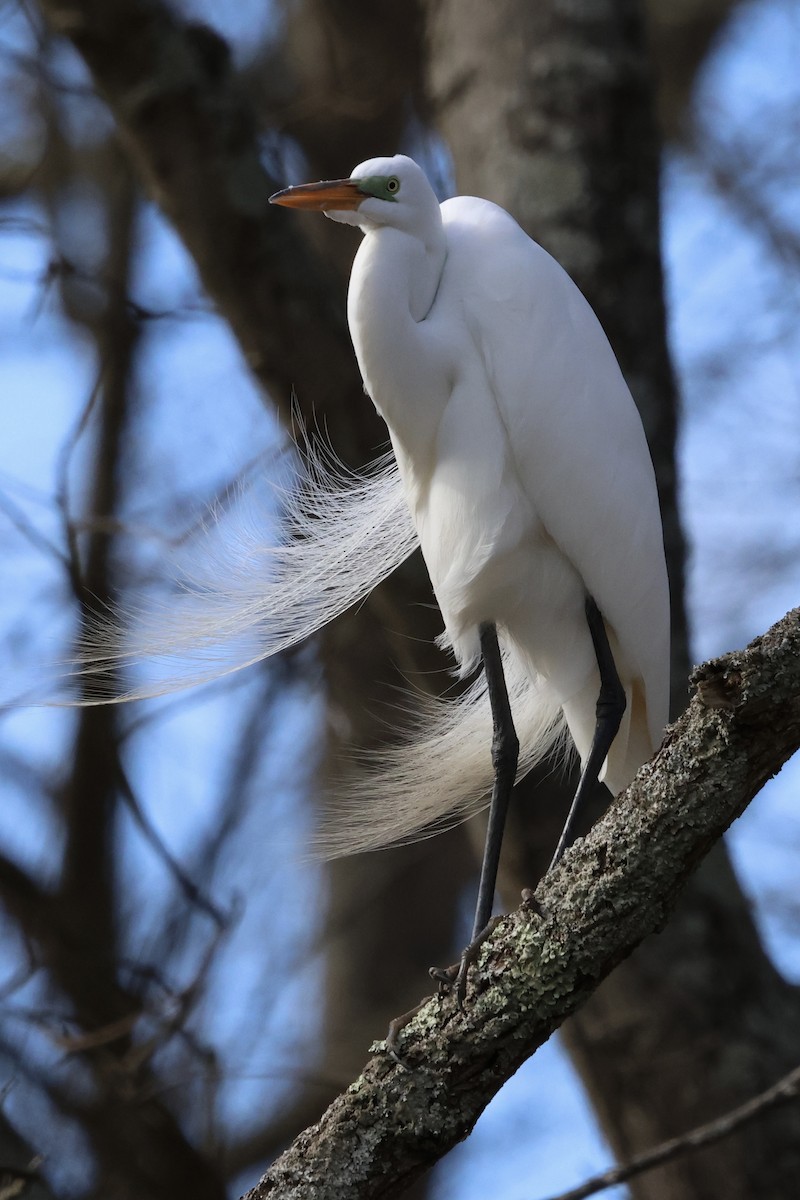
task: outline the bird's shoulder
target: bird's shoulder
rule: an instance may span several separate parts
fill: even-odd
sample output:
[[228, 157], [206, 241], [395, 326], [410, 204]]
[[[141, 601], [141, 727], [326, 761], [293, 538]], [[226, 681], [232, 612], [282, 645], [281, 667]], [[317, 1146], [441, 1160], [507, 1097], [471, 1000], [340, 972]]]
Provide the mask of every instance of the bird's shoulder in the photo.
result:
[[511, 215], [493, 202], [475, 197], [463, 196], [445, 201], [441, 206], [442, 220], [447, 240], [448, 256], [456, 258], [478, 266], [482, 261], [487, 264], [493, 261], [486, 255], [524, 250], [534, 245]]
[[478, 297], [482, 306], [488, 301], [524, 309], [534, 302], [536, 295], [563, 286], [568, 277], [559, 265], [538, 243], [531, 239], [508, 212], [493, 202], [463, 195], [446, 201], [440, 206], [447, 243], [446, 274], [465, 302], [472, 296]]

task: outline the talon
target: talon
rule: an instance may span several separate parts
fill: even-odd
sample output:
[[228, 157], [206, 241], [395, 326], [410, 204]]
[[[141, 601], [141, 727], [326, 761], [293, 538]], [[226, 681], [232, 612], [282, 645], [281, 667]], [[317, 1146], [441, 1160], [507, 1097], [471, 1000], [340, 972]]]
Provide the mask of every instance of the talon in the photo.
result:
[[472, 960], [465, 950], [456, 980], [456, 998], [459, 1009], [463, 1008], [466, 997], [469, 967]]
[[446, 968], [431, 967], [428, 972], [432, 979], [438, 983], [440, 992], [450, 991], [455, 984], [455, 994], [459, 1008], [463, 1007], [467, 991], [467, 984], [469, 967], [477, 961], [478, 954], [484, 943], [494, 931], [503, 916], [499, 915], [492, 918], [485, 927], [469, 944], [462, 953], [459, 962]]
[[458, 1007], [463, 1009], [467, 991], [469, 968], [476, 962], [481, 947], [491, 931], [488, 926], [479, 937], [473, 940], [465, 949], [462, 954], [457, 974], [455, 978], [455, 991]]
[[521, 897], [522, 903], [524, 907], [538, 916], [546, 919], [547, 913], [544, 907], [535, 895], [534, 890], [526, 887], [522, 890]]
[[395, 1046], [390, 1044], [390, 1037], [387, 1035], [386, 1044], [387, 1052], [390, 1058], [400, 1067], [407, 1071], [413, 1070], [412, 1067]]
[[399, 1037], [401, 1032], [420, 1011], [427, 1001], [426, 996], [412, 1009], [391, 1021], [389, 1027], [385, 1041], [386, 1052], [396, 1063], [404, 1069], [410, 1071], [414, 1069], [403, 1056], [399, 1048]]
[[448, 992], [458, 977], [460, 969], [460, 962], [447, 967], [437, 967], [433, 966], [429, 968], [429, 975], [438, 985], [440, 994]]

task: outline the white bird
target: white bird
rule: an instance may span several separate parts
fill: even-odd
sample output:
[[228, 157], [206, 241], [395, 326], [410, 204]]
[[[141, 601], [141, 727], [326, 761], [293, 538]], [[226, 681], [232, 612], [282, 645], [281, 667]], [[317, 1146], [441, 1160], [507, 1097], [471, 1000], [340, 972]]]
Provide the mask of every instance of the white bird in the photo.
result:
[[373, 771], [352, 789], [345, 817], [328, 833], [324, 848], [331, 855], [383, 846], [462, 819], [492, 800], [473, 936], [477, 940], [490, 917], [505, 813], [514, 781], [565, 741], [565, 724], [582, 762], [582, 777], [554, 862], [566, 846], [581, 799], [599, 776], [616, 794], [658, 747], [667, 718], [669, 665], [669, 597], [656, 484], [642, 424], [608, 341], [588, 303], [561, 267], [501, 207], [465, 196], [439, 203], [422, 170], [408, 157], [398, 155], [363, 162], [348, 179], [291, 187], [270, 198], [278, 205], [322, 211], [335, 220], [359, 226], [364, 235], [352, 269], [348, 299], [349, 325], [364, 385], [387, 425], [394, 453], [355, 477], [319, 458], [289, 503], [287, 539], [267, 548], [249, 533], [243, 544], [234, 542], [187, 597], [135, 626], [120, 650], [121, 617], [98, 625], [83, 652], [85, 670], [96, 679], [122, 659], [195, 657], [196, 668], [114, 697], [124, 699], [165, 691], [231, 671], [296, 643], [357, 602], [420, 545], [446, 628], [441, 641], [453, 651], [461, 675], [485, 667], [460, 698], [430, 703], [406, 742], [382, 753]]
[[[445, 625], [444, 643], [452, 649], [462, 675], [483, 663], [493, 719], [494, 788], [473, 940], [482, 932], [490, 916], [505, 809], [517, 772], [516, 718], [527, 768], [552, 748], [562, 714], [582, 762], [582, 779], [554, 863], [564, 850], [580, 801], [599, 775], [616, 794], [658, 747], [667, 718], [669, 666], [669, 597], [656, 483], [642, 424], [609, 343], [590, 306], [562, 268], [504, 210], [485, 200], [463, 196], [439, 204], [425, 174], [410, 158], [398, 155], [361, 163], [348, 178], [288, 188], [270, 199], [287, 207], [320, 210], [335, 220], [359, 226], [365, 236], [354, 261], [348, 295], [348, 320], [364, 386], [387, 424], [404, 493]], [[463, 756], [466, 728], [487, 705], [485, 688], [479, 684], [436, 753], [438, 731], [416, 750], [437, 789], [448, 771], [467, 792], [470, 787], [447, 748]], [[414, 815], [418, 825], [440, 814], [428, 798]], [[441, 787], [446, 811], [453, 789]]]

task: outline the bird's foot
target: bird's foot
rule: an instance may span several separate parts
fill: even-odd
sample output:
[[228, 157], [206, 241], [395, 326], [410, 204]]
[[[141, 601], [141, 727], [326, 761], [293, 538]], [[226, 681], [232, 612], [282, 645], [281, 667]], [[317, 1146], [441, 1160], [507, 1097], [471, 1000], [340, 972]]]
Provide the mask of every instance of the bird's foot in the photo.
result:
[[386, 1051], [392, 1059], [406, 1070], [413, 1069], [401, 1052], [399, 1046], [399, 1040], [401, 1032], [420, 1011], [427, 1002], [428, 997], [424, 997], [415, 1007], [398, 1017], [393, 1019], [390, 1023], [385, 1042]]
[[533, 889], [527, 887], [522, 889], [521, 896], [522, 907], [527, 911], [533, 913], [540, 918], [547, 919], [548, 912], [544, 905], [538, 900]]
[[462, 1008], [466, 997], [469, 967], [476, 962], [481, 948], [492, 933], [501, 919], [501, 915], [492, 918], [480, 933], [465, 948], [458, 963], [443, 968], [431, 967], [429, 973], [431, 977], [438, 985], [440, 994], [454, 990], [458, 1006]]
[[[501, 919], [500, 915], [492, 918], [478, 936], [474, 938], [464, 950], [458, 962], [447, 967], [431, 967], [428, 974], [438, 985], [438, 989], [440, 996], [454, 990], [459, 1008], [463, 1007], [467, 991], [468, 972], [471, 965], [476, 962], [481, 948], [492, 933]], [[421, 1010], [427, 1002], [427, 997], [412, 1009], [391, 1021], [385, 1041], [385, 1048], [390, 1057], [407, 1071], [413, 1069], [400, 1050], [399, 1042], [402, 1031]]]

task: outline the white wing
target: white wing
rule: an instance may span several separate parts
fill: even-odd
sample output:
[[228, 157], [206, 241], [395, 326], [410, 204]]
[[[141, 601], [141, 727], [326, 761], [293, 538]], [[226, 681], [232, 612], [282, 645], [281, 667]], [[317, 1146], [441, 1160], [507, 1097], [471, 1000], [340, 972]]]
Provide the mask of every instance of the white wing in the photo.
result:
[[468, 331], [483, 360], [489, 389], [506, 432], [506, 451], [532, 511], [597, 602], [621, 654], [620, 674], [643, 681], [651, 742], [657, 745], [667, 719], [669, 664], [669, 602], [661, 523], [654, 473], [640, 418], [601, 325], [581, 293], [556, 261], [526, 235], [507, 213], [487, 201], [460, 197], [441, 206], [449, 245], [441, 300], [444, 307], [460, 304]]

